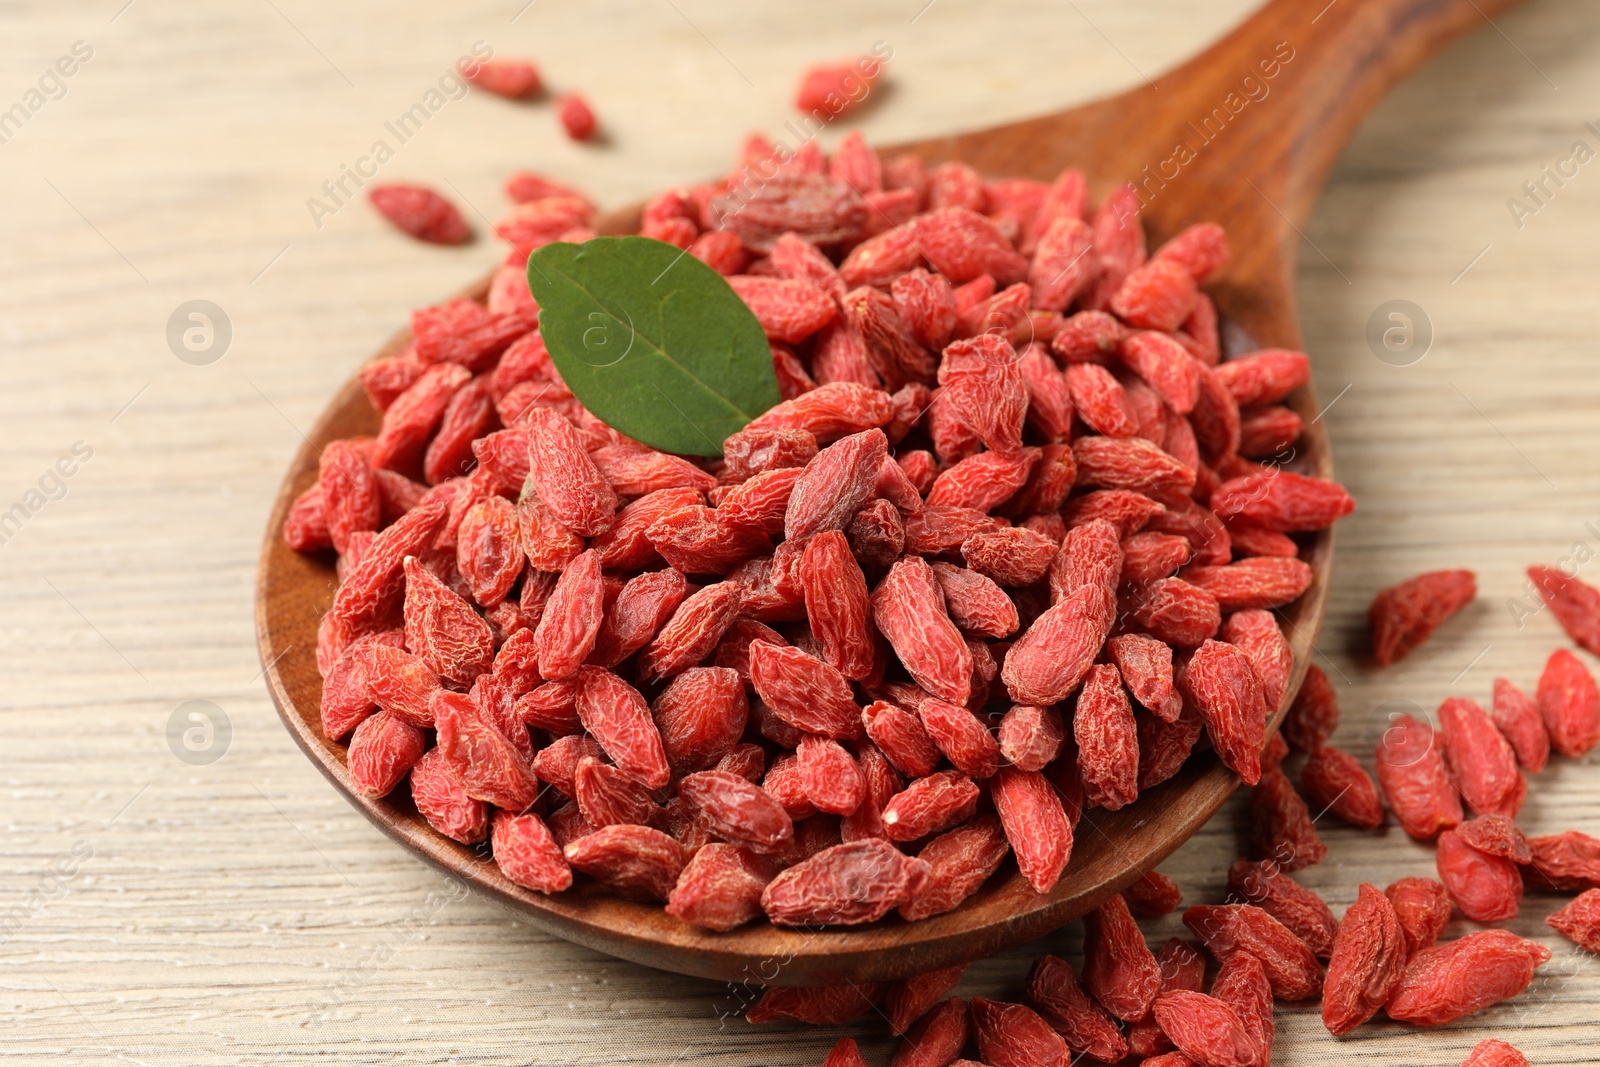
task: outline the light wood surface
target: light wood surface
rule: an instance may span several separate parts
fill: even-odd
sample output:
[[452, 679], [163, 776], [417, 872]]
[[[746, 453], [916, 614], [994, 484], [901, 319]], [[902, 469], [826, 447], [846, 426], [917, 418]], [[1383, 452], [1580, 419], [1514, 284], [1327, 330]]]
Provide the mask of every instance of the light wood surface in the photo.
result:
[[[492, 217], [504, 173], [526, 164], [589, 187], [609, 205], [722, 168], [746, 129], [780, 132], [794, 78], [805, 62], [891, 42], [890, 85], [857, 123], [877, 142], [901, 141], [1041, 113], [1139, 82], [1215, 38], [1250, 5], [1163, 2], [774, 4], [533, 2], [464, 5], [143, 0], [56, 4], [27, 0], [6, 6], [0, 108], [9, 107], [80, 39], [95, 53], [0, 149], [6, 239], [0, 245], [0, 512], [17, 502], [80, 440], [94, 453], [0, 548], [3, 832], [0, 836], [0, 1052], [17, 1062], [146, 1063], [442, 1062], [815, 1064], [839, 1034], [725, 1019], [749, 993], [622, 964], [535, 932], [488, 902], [462, 895], [371, 827], [323, 782], [278, 724], [257, 673], [250, 615], [255, 554], [274, 484], [326, 399], [411, 307], [462, 286], [496, 255], [487, 244], [443, 252], [400, 242], [357, 203], [315, 228], [305, 204], [477, 40], [542, 60], [552, 84], [586, 90], [613, 139], [600, 149], [565, 144], [548, 109], [474, 96], [448, 103], [382, 172], [439, 182]], [[1496, 673], [1528, 686], [1561, 635], [1547, 616], [1513, 617], [1526, 563], [1557, 561], [1600, 528], [1600, 380], [1591, 370], [1600, 180], [1587, 164], [1518, 229], [1505, 202], [1582, 139], [1600, 149], [1600, 14], [1591, 5], [1536, 0], [1479, 31], [1381, 104], [1343, 157], [1305, 231], [1297, 296], [1339, 469], [1360, 507], [1343, 525], [1321, 652], [1346, 709], [1340, 741], [1370, 751], [1393, 700], [1432, 708], [1447, 693], [1484, 697]], [[1509, 1037], [1537, 1064], [1590, 1063], [1599, 1056], [1600, 961], [1573, 952], [1541, 926], [1555, 900], [1531, 894], [1513, 928], [1550, 943], [1556, 957], [1520, 1000], [1432, 1034], [1380, 1023], [1336, 1044], [1308, 1009], [1280, 1011], [1276, 1064], [1456, 1064], [1482, 1036]], [[1361, 617], [1374, 590], [1419, 570], [1459, 564], [1479, 571], [1482, 599], [1401, 666], [1380, 673], [1362, 663]], [[1357, 883], [1431, 871], [1431, 852], [1402, 838], [1326, 828], [1330, 859], [1300, 876], [1342, 910]], [[1537, 781], [1520, 822], [1531, 831], [1600, 830], [1600, 769], [1561, 762]], [[1217, 897], [1241, 829], [1237, 800], [1165, 865], [1193, 902]], [[1426, 357], [1407, 367], [1379, 361], [1364, 340], [1372, 309], [1394, 298], [1425, 307], [1437, 335]], [[212, 365], [177, 360], [164, 337], [172, 309], [195, 297], [216, 301], [232, 319], [232, 347]], [[188, 700], [214, 701], [233, 725], [226, 755], [208, 766], [179, 761], [168, 746], [168, 718]], [[1016, 995], [1034, 945], [973, 965], [960, 992]], [[851, 1026], [873, 1063], [888, 1062], [880, 1025]], [[1075, 954], [1071, 927], [1045, 943]], [[1156, 942], [1177, 930], [1171, 918], [1147, 927]]]

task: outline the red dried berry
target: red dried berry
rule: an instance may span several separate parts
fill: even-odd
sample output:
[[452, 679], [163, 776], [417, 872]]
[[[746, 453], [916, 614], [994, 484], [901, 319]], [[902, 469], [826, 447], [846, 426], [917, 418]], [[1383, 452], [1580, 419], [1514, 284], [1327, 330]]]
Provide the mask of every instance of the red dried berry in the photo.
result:
[[980, 815], [962, 826], [938, 836], [921, 849], [918, 858], [929, 864], [930, 874], [924, 885], [899, 910], [903, 919], [914, 920], [948, 912], [956, 907], [980, 887], [997, 869], [1010, 850], [1006, 835], [998, 818], [992, 815]]
[[1091, 666], [1085, 676], [1076, 704], [1073, 726], [1079, 754], [1078, 763], [1087, 801], [1090, 805], [1116, 810], [1133, 802], [1138, 796], [1138, 742], [1135, 718], [1117, 668], [1109, 663]]
[[1264, 726], [1266, 710], [1260, 681], [1245, 654], [1234, 646], [1208, 639], [1194, 652], [1182, 674], [1180, 686], [1202, 717], [1220, 758], [1249, 785], [1261, 780], [1260, 752], [1265, 740]]
[[471, 696], [442, 690], [433, 695], [431, 707], [437, 731], [437, 745], [468, 795], [514, 814], [520, 814], [532, 806], [538, 797], [538, 781], [526, 758], [516, 745], [499, 730]]
[[405, 559], [406, 590], [404, 610], [407, 647], [440, 677], [461, 686], [469, 685], [477, 676], [490, 670], [494, 655], [494, 638], [489, 626], [472, 606], [443, 583], [414, 557]]
[[1072, 1059], [1064, 1039], [1042, 1018], [1027, 1006], [975, 997], [970, 1002], [973, 1033], [982, 1061], [990, 1067], [1066, 1067]]
[[1423, 950], [1412, 957], [1384, 1009], [1392, 1019], [1424, 1026], [1442, 1025], [1518, 994], [1531, 982], [1535, 968], [1550, 959], [1549, 949], [1503, 930], [1490, 930], [1470, 934], [1458, 940]]
[[1123, 891], [1131, 912], [1138, 919], [1155, 919], [1175, 911], [1182, 902], [1182, 891], [1173, 879], [1156, 871], [1148, 871]]
[[941, 591], [930, 565], [920, 558], [908, 557], [898, 561], [871, 595], [874, 622], [912, 678], [925, 690], [953, 704], [964, 704], [971, 692], [972, 653], [945, 611]]
[[1508, 859], [1480, 851], [1467, 844], [1455, 830], [1446, 830], [1439, 836], [1436, 860], [1440, 879], [1455, 904], [1467, 918], [1481, 922], [1501, 922], [1513, 918], [1519, 910], [1523, 889], [1522, 877], [1517, 864]]
[[1559, 649], [1550, 656], [1540, 677], [1536, 693], [1536, 701], [1550, 740], [1551, 747], [1564, 756], [1576, 758], [1590, 750], [1600, 739], [1600, 689], [1584, 664], [1569, 650]]
[[1527, 840], [1534, 857], [1526, 875], [1537, 884], [1563, 891], [1576, 891], [1600, 886], [1600, 840], [1578, 831], [1566, 831], [1559, 834], [1534, 837]]
[[546, 894], [563, 891], [572, 885], [572, 871], [549, 827], [535, 814], [516, 815], [509, 811], [496, 811], [492, 820], [491, 843], [496, 863], [508, 879], [521, 886]]
[[1214, 997], [1183, 989], [1161, 994], [1154, 1006], [1155, 1016], [1162, 1029], [1178, 1047], [1181, 1054], [1198, 1067], [1264, 1067], [1263, 1054], [1244, 1021], [1232, 1007]]
[[531, 485], [543, 502], [563, 525], [584, 536], [593, 536], [604, 532], [613, 523], [617, 506], [616, 494], [584, 449], [576, 430], [561, 416], [549, 409], [537, 408], [530, 412], [527, 425]]
[[1300, 774], [1301, 790], [1311, 805], [1320, 811], [1329, 811], [1353, 826], [1373, 830], [1383, 824], [1384, 814], [1376, 785], [1354, 756], [1332, 746], [1324, 746], [1311, 753]]
[[1408, 715], [1395, 718], [1378, 743], [1376, 757], [1377, 779], [1390, 809], [1406, 832], [1418, 840], [1427, 840], [1462, 821], [1463, 815], [1459, 794], [1447, 771], [1438, 740], [1431, 726]]
[[1369, 614], [1375, 660], [1381, 665], [1388, 666], [1404, 657], [1429, 637], [1441, 623], [1473, 600], [1476, 595], [1476, 580], [1473, 572], [1466, 570], [1446, 570], [1422, 574], [1381, 591], [1374, 599]]
[[461, 244], [471, 239], [471, 232], [458, 209], [436, 192], [423, 186], [400, 183], [373, 185], [368, 191], [369, 200], [382, 215], [397, 227], [417, 239], [436, 244]]
[[1042, 771], [1060, 755], [1065, 739], [1065, 727], [1059, 713], [1054, 709], [1028, 705], [1015, 705], [1003, 715], [998, 731], [998, 741], [1001, 755], [1020, 771]]
[[770, 920], [780, 925], [796, 926], [816, 923], [850, 925], [874, 921], [913, 898], [926, 882], [932, 870], [925, 861], [905, 856], [884, 840], [868, 839], [831, 846], [784, 870], [763, 890], [762, 905]]
[[413, 801], [432, 827], [451, 839], [469, 845], [482, 841], [488, 832], [488, 808], [484, 802], [470, 796], [452, 771], [443, 751], [436, 747], [427, 751], [410, 770], [410, 790]]
[[1514, 751], [1494, 725], [1488, 714], [1474, 701], [1464, 698], [1448, 698], [1440, 706], [1437, 713], [1441, 728], [1441, 739], [1448, 764], [1468, 809], [1475, 813], [1513, 816], [1520, 807], [1527, 786], [1518, 771]]
[[593, 877], [618, 896], [632, 900], [666, 902], [690, 856], [675, 839], [646, 825], [618, 824], [598, 829], [566, 845], [563, 851], [567, 862], [574, 868]]
[[1387, 1001], [1402, 979], [1407, 959], [1407, 940], [1400, 918], [1386, 896], [1371, 885], [1363, 883], [1359, 888], [1357, 901], [1349, 907], [1335, 937], [1323, 989], [1322, 1022], [1335, 1036], [1344, 1035], [1372, 1017]]
[[575, 707], [583, 726], [623, 773], [649, 789], [660, 789], [669, 782], [671, 775], [660, 735], [643, 697], [629, 684], [607, 670], [587, 666], [579, 671], [581, 686]]
[[1478, 1043], [1463, 1062], [1462, 1067], [1528, 1067], [1528, 1061], [1522, 1053], [1505, 1041], [1498, 1039], [1487, 1039]]
[[1491, 716], [1495, 726], [1511, 745], [1522, 768], [1530, 774], [1535, 774], [1544, 769], [1548, 761], [1550, 745], [1548, 734], [1535, 702], [1506, 678], [1495, 678]]
[[1590, 952], [1600, 953], [1600, 889], [1591, 889], [1583, 892], [1561, 909], [1546, 918], [1546, 924], [1582, 948]]
[[1202, 941], [1213, 955], [1224, 961], [1236, 952], [1248, 952], [1261, 962], [1276, 997], [1285, 1000], [1302, 1000], [1314, 994], [1322, 984], [1322, 971], [1312, 950], [1294, 933], [1263, 909], [1249, 904], [1192, 906], [1184, 911], [1183, 921]]
[[749, 652], [752, 685], [767, 707], [780, 719], [798, 730], [836, 739], [848, 739], [860, 736], [864, 729], [849, 681], [836, 669], [799, 649], [758, 641], [751, 644]]
[[1394, 882], [1385, 889], [1385, 895], [1393, 906], [1404, 933], [1407, 954], [1412, 955], [1434, 944], [1451, 919], [1452, 905], [1445, 887], [1435, 879], [1408, 877]]
[[760, 895], [770, 878], [769, 864], [746, 850], [724, 842], [710, 842], [697, 849], [680, 874], [665, 907], [667, 913], [687, 923], [719, 931], [731, 930], [761, 916]]
[[1071, 963], [1052, 955], [1045, 955], [1035, 963], [1028, 977], [1027, 995], [1044, 1018], [1065, 1041], [1068, 1049], [1104, 1063], [1117, 1063], [1128, 1053], [1128, 1045], [1115, 1020], [1084, 992]]
[[1336, 692], [1324, 672], [1313, 663], [1308, 668], [1303, 682], [1282, 724], [1282, 735], [1290, 746], [1302, 752], [1313, 753], [1326, 744], [1337, 728], [1339, 721], [1339, 710]]
[[1085, 917], [1083, 985], [1099, 1004], [1115, 1017], [1130, 1022], [1145, 1017], [1155, 1000], [1161, 985], [1160, 970], [1122, 896], [1114, 895]]
[[423, 755], [426, 745], [425, 737], [420, 729], [391, 712], [381, 711], [361, 722], [356, 728], [347, 752], [347, 770], [351, 784], [360, 795], [369, 798], [380, 798], [390, 794]]
[[1327, 850], [1316, 831], [1312, 817], [1305, 803], [1281, 769], [1274, 769], [1264, 772], [1250, 797], [1251, 831], [1253, 851], [1257, 858], [1270, 860], [1286, 871], [1298, 870], [1321, 862]]
[[1312, 890], [1298, 884], [1270, 859], [1255, 863], [1240, 859], [1229, 868], [1228, 879], [1230, 897], [1262, 908], [1304, 941], [1318, 957], [1326, 958], [1331, 950], [1338, 924], [1326, 903]]

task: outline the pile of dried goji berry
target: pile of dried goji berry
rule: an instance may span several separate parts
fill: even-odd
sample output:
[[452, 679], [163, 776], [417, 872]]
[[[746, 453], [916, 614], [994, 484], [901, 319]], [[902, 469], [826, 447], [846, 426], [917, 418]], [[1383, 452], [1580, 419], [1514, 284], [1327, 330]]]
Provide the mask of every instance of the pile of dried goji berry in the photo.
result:
[[[1600, 690], [1573, 652], [1553, 654], [1532, 698], [1499, 678], [1491, 709], [1452, 697], [1432, 722], [1401, 716], [1378, 745], [1375, 783], [1356, 758], [1327, 744], [1339, 716], [1331, 684], [1312, 667], [1281, 732], [1267, 743], [1263, 724], [1285, 697], [1292, 656], [1273, 615], [1311, 581], [1296, 535], [1324, 528], [1353, 507], [1340, 486], [1283, 468], [1303, 426], [1283, 400], [1309, 376], [1304, 354], [1272, 349], [1221, 360], [1214, 307], [1199, 285], [1227, 262], [1224, 235], [1212, 225], [1187, 229], [1147, 256], [1132, 191], [1116, 191], [1092, 211], [1079, 173], [1048, 182], [983, 179], [964, 165], [879, 158], [854, 134], [826, 159], [813, 143], [786, 157], [769, 183], [735, 188], [773, 148], [753, 139], [733, 179], [657, 196], [645, 208], [640, 232], [686, 249], [727, 277], [767, 331], [783, 401], [731, 437], [715, 462], [668, 455], [624, 438], [567, 391], [542, 341], [521, 265], [537, 246], [593, 236], [594, 205], [572, 190], [529, 174], [512, 179], [515, 207], [496, 229], [514, 246], [483, 303], [462, 299], [414, 313], [412, 347], [361, 372], [383, 424], [376, 438], [334, 442], [285, 527], [296, 549], [337, 551], [341, 585], [318, 635], [325, 734], [349, 739], [349, 777], [368, 797], [404, 783], [436, 830], [466, 844], [488, 839], [507, 878], [541, 892], [561, 892], [579, 875], [715, 931], [758, 919], [805, 926], [920, 918], [953, 910], [1008, 860], [1045, 893], [1069, 863], [1074, 825], [1087, 807], [1120, 808], [1177, 771], [1205, 733], [1220, 759], [1252, 785], [1253, 854], [1229, 871], [1230, 901], [1186, 909], [1183, 919], [1220, 967], [1208, 988], [1202, 950], [1178, 939], [1152, 954], [1135, 921], [1177, 908], [1178, 887], [1154, 872], [1088, 916], [1083, 969], [1047, 956], [1031, 972], [1025, 1003], [948, 999], [960, 967], [881, 986], [769, 990], [748, 1016], [840, 1024], [877, 1004], [907, 1041], [895, 1064], [951, 1064], [972, 1044], [989, 1067], [1139, 1056], [1162, 1067], [1257, 1067], [1270, 1058], [1273, 1001], [1322, 997], [1327, 1028], [1342, 1034], [1376, 1014], [1432, 1026], [1520, 993], [1549, 949], [1498, 929], [1436, 943], [1453, 909], [1481, 923], [1514, 916], [1525, 884], [1583, 893], [1549, 923], [1584, 947], [1600, 951], [1600, 842], [1576, 831], [1526, 839], [1511, 821], [1550, 750], [1577, 757], [1600, 740]], [[1412, 837], [1437, 840], [1438, 877], [1363, 887], [1342, 920], [1288, 874], [1324, 857], [1305, 798], [1360, 828], [1394, 817]], [[1371, 610], [1375, 660], [1397, 661], [1476, 594], [1469, 571], [1422, 575], [1378, 595]], [[1600, 592], [1553, 568], [1533, 568], [1533, 583], [1577, 642], [1600, 654]], [[1469, 1062], [1484, 1067], [1523, 1062], [1510, 1046], [1487, 1042]], [[830, 1063], [859, 1063], [845, 1041]]]

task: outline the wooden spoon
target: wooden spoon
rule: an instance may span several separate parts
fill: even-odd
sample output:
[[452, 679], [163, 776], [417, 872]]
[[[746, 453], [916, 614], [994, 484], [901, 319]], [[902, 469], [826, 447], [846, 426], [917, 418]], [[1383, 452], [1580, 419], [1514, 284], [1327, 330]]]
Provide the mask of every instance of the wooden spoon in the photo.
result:
[[[1229, 355], [1263, 346], [1301, 347], [1292, 287], [1300, 230], [1326, 174], [1360, 119], [1389, 87], [1437, 51], [1513, 0], [1274, 0], [1208, 50], [1145, 87], [1061, 113], [982, 131], [900, 146], [930, 161], [963, 160], [988, 175], [1052, 179], [1067, 165], [1084, 170], [1096, 200], [1118, 184], [1133, 181], [1146, 202], [1143, 217], [1152, 247], [1191, 222], [1216, 221], [1227, 229], [1234, 255], [1229, 269], [1209, 287], [1225, 320], [1224, 343]], [[345, 771], [345, 746], [322, 735], [319, 712], [320, 684], [314, 657], [317, 624], [336, 587], [331, 559], [290, 551], [280, 533], [290, 503], [317, 478], [319, 449], [333, 439], [376, 432], [379, 419], [355, 380], [335, 398], [294, 460], [269, 521], [258, 581], [257, 626], [266, 680], [285, 724], [312, 761], [375, 825], [431, 863], [512, 908], [545, 930], [612, 955], [666, 970], [750, 985], [813, 985], [884, 980], [978, 958], [1038, 936], [1086, 912], [1160, 862], [1202, 826], [1236, 787], [1239, 779], [1210, 756], [1195, 756], [1179, 775], [1118, 812], [1092, 811], [1081, 822], [1071, 865], [1053, 892], [1038, 896], [1010, 866], [954, 912], [908, 925], [893, 918], [867, 928], [793, 932], [757, 922], [723, 935], [684, 925], [660, 909], [581, 888], [547, 898], [504, 879], [490, 858], [434, 833], [403, 796], [375, 802], [358, 796]], [[1316, 575], [1307, 593], [1280, 613], [1296, 659], [1290, 694], [1297, 689], [1311, 658], [1327, 594], [1333, 535], [1311, 537], [1304, 556]], [[1331, 463], [1314, 393], [1308, 385], [1290, 399], [1307, 424], [1294, 468], [1328, 477]], [[605, 230], [626, 233], [638, 210], [611, 215]], [[410, 340], [402, 332], [378, 354], [394, 354]], [[469, 292], [481, 299], [487, 280]]]

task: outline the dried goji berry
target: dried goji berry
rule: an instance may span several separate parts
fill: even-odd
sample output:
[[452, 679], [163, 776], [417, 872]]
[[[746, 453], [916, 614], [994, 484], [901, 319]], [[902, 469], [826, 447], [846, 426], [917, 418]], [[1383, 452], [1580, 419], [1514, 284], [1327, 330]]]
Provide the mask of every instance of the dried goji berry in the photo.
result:
[[1515, 917], [1520, 908], [1523, 886], [1521, 874], [1516, 863], [1503, 857], [1479, 851], [1466, 843], [1454, 829], [1444, 831], [1439, 837], [1436, 859], [1440, 879], [1455, 904], [1467, 918], [1481, 922], [1500, 922]]
[[1148, 871], [1122, 891], [1129, 905], [1130, 911], [1136, 918], [1153, 919], [1174, 912], [1182, 901], [1182, 893], [1175, 880], [1157, 871]]
[[533, 409], [528, 418], [528, 439], [531, 484], [542, 500], [560, 522], [581, 535], [592, 536], [603, 532], [613, 523], [617, 506], [617, 495], [584, 449], [576, 432], [568, 421], [550, 409]]
[[616, 768], [593, 757], [583, 757], [574, 768], [572, 782], [573, 795], [586, 822], [593, 828], [622, 824], [649, 824], [659, 810], [646, 791]]
[[1261, 962], [1276, 997], [1285, 1000], [1302, 1000], [1314, 994], [1322, 984], [1322, 971], [1312, 950], [1294, 933], [1263, 909], [1248, 903], [1215, 906], [1196, 905], [1186, 909], [1183, 916], [1184, 924], [1198, 936], [1213, 955], [1224, 961], [1236, 952], [1248, 952]]
[[1566, 831], [1558, 834], [1539, 836], [1527, 839], [1533, 858], [1526, 875], [1537, 884], [1559, 890], [1572, 891], [1600, 887], [1600, 840], [1578, 831]]
[[518, 815], [532, 806], [538, 796], [538, 781], [531, 766], [516, 745], [502, 734], [470, 695], [441, 690], [433, 695], [431, 703], [437, 734], [437, 745], [468, 795]]
[[1552, 746], [1560, 754], [1575, 758], [1589, 751], [1600, 739], [1600, 689], [1584, 664], [1569, 650], [1559, 649], [1550, 656], [1540, 677], [1536, 693], [1536, 700]]
[[730, 580], [705, 586], [684, 599], [666, 623], [644, 648], [638, 657], [641, 677], [650, 680], [671, 678], [706, 659], [715, 649], [739, 614], [744, 590], [738, 582]]
[[412, 556], [403, 563], [406, 578], [405, 623], [407, 648], [443, 679], [464, 686], [491, 668], [494, 654], [494, 639], [489, 626], [469, 603], [450, 589]]
[[1145, 1017], [1160, 990], [1161, 978], [1160, 970], [1122, 896], [1114, 895], [1085, 917], [1083, 985], [1099, 1004], [1115, 1017], [1131, 1022]]
[[1452, 906], [1445, 887], [1435, 879], [1408, 877], [1397, 880], [1385, 889], [1385, 895], [1393, 906], [1405, 936], [1407, 955], [1412, 955], [1433, 945], [1451, 918]]
[[1088, 804], [1114, 810], [1133, 802], [1138, 794], [1138, 743], [1135, 717], [1115, 665], [1099, 664], [1088, 669], [1079, 692], [1073, 722], [1079, 757], [1079, 768]]
[[1210, 995], [1235, 1011], [1256, 1048], [1262, 1064], [1269, 1063], [1275, 1036], [1273, 993], [1262, 964], [1248, 952], [1238, 952], [1223, 962], [1214, 980]]
[[[1187, 699], [1192, 702], [1204, 720], [1209, 734], [1223, 762], [1249, 785], [1261, 780], [1260, 753], [1265, 737], [1264, 726], [1266, 709], [1260, 681], [1245, 654], [1234, 646], [1207, 639], [1191, 656], [1179, 681]], [[1283, 786], [1292, 791], [1285, 779]]]
[[849, 925], [870, 922], [912, 899], [922, 887], [931, 873], [928, 863], [901, 853], [887, 841], [868, 839], [831, 846], [783, 871], [763, 891], [762, 906], [773, 923], [793, 926], [815, 923]]
[[410, 790], [413, 801], [432, 827], [448, 837], [465, 844], [474, 844], [484, 839], [488, 832], [488, 809], [485, 803], [469, 795], [450, 767], [444, 753], [439, 748], [431, 748], [410, 769]]
[[1356, 902], [1349, 907], [1334, 939], [1327, 975], [1323, 988], [1322, 1018], [1327, 1029], [1335, 1035], [1344, 1035], [1372, 1017], [1386, 1002], [1401, 981], [1407, 958], [1407, 939], [1399, 916], [1387, 897], [1370, 884], [1361, 884]]
[[604, 615], [603, 587], [599, 555], [592, 549], [581, 554], [562, 571], [535, 631], [535, 643], [538, 649], [540, 674], [547, 679], [558, 680], [574, 675], [593, 650]]
[[1072, 1059], [1064, 1039], [1039, 1015], [1024, 1005], [973, 997], [970, 1002], [973, 1034], [982, 1062], [993, 1067], [1066, 1067]]
[[1117, 1063], [1128, 1053], [1128, 1045], [1115, 1020], [1083, 991], [1072, 965], [1058, 956], [1046, 955], [1036, 961], [1028, 977], [1027, 995], [1044, 1018], [1065, 1041], [1068, 1049], [1104, 1063]]
[[1014, 704], [1003, 716], [998, 731], [998, 741], [1001, 755], [1020, 771], [1041, 771], [1060, 754], [1065, 738], [1065, 728], [1060, 714], [1053, 708]]
[[1489, 930], [1470, 934], [1457, 940], [1425, 949], [1412, 956], [1384, 1008], [1392, 1019], [1427, 1026], [1442, 1025], [1518, 994], [1531, 982], [1535, 968], [1550, 959], [1549, 949], [1503, 930]]
[[1374, 655], [1379, 664], [1386, 666], [1398, 661], [1427, 639], [1441, 623], [1473, 600], [1476, 595], [1476, 580], [1473, 572], [1466, 570], [1445, 570], [1422, 574], [1381, 591], [1373, 600], [1369, 613]]
[[799, 730], [837, 739], [857, 738], [864, 731], [849, 681], [836, 669], [799, 649], [758, 641], [751, 644], [749, 652], [752, 685], [762, 700], [780, 719]]
[[1600, 953], [1600, 889], [1589, 889], [1579, 895], [1564, 907], [1546, 918], [1546, 924], [1587, 951]]
[[1233, 1008], [1212, 996], [1184, 990], [1176, 990], [1159, 995], [1154, 1005], [1154, 1013], [1162, 1029], [1184, 1055], [1200, 1067], [1263, 1067], [1261, 1053], [1244, 1022]]
[[496, 863], [507, 878], [519, 885], [545, 894], [563, 891], [572, 885], [571, 868], [549, 827], [535, 814], [517, 815], [509, 811], [496, 811], [492, 819], [491, 844]]
[[1389, 807], [1405, 831], [1414, 838], [1426, 840], [1462, 821], [1463, 813], [1459, 794], [1448, 773], [1435, 733], [1429, 724], [1403, 714], [1394, 720], [1378, 743], [1376, 757], [1377, 779]]
[[1465, 803], [1473, 813], [1515, 815], [1527, 788], [1518, 771], [1513, 750], [1494, 725], [1488, 714], [1473, 700], [1452, 697], [1445, 700], [1438, 709], [1442, 743], [1447, 761]]
[[1528, 1067], [1528, 1061], [1522, 1053], [1510, 1044], [1500, 1039], [1487, 1039], [1478, 1043], [1463, 1062], [1462, 1067]]
[[1288, 744], [1299, 751], [1311, 753], [1325, 745], [1337, 728], [1339, 721], [1339, 710], [1336, 692], [1322, 669], [1313, 663], [1308, 668], [1301, 686], [1282, 724], [1281, 732]]
[[1275, 862], [1268, 860], [1253, 863], [1240, 859], [1229, 868], [1228, 877], [1230, 897], [1262, 908], [1304, 941], [1318, 957], [1326, 958], [1332, 948], [1338, 924], [1328, 906], [1316, 892], [1295, 882]]
[[370, 187], [368, 198], [377, 210], [394, 225], [417, 239], [438, 244], [460, 244], [470, 240], [471, 232], [458, 209], [436, 192], [425, 187], [401, 183], [389, 183]]
[[421, 730], [392, 712], [381, 711], [357, 724], [347, 751], [347, 769], [351, 784], [361, 796], [378, 799], [389, 794], [406, 776], [424, 753], [426, 741]]
[[1352, 825], [1373, 830], [1382, 824], [1385, 818], [1375, 783], [1353, 755], [1331, 746], [1324, 746], [1312, 752], [1300, 772], [1300, 787], [1307, 800], [1319, 810], [1331, 812]]
[[1331, 480], [1301, 475], [1275, 468], [1268, 472], [1229, 480], [1212, 492], [1210, 506], [1217, 516], [1225, 521], [1241, 520], [1265, 529], [1281, 532], [1294, 532], [1324, 529], [1354, 510], [1354, 501], [1341, 485]]
[[1537, 706], [1533, 700], [1507, 679], [1495, 678], [1491, 716], [1495, 726], [1511, 745], [1522, 768], [1530, 774], [1536, 774], [1546, 766], [1549, 757], [1550, 741]]
[[617, 895], [630, 900], [666, 902], [690, 855], [673, 837], [650, 827], [631, 824], [619, 824], [598, 829], [566, 845], [563, 852], [570, 866], [595, 878]]
[[[912, 975], [889, 984], [883, 998], [882, 1009], [893, 1034], [902, 1035], [939, 1004], [941, 1012], [945, 1010], [940, 1003], [959, 982], [967, 967], [965, 963]], [[954, 1001], [960, 1008], [962, 1034], [966, 1034], [966, 1006], [959, 1001]]]
[[687, 923], [719, 931], [730, 930], [761, 916], [760, 895], [771, 875], [769, 864], [745, 849], [724, 842], [710, 842], [698, 848], [683, 869], [667, 901], [665, 912]]
[[606, 669], [587, 667], [580, 669], [581, 686], [575, 706], [581, 722], [619, 769], [648, 789], [658, 789], [669, 783], [670, 773], [660, 734], [641, 695], [629, 684]]
[[1304, 800], [1281, 769], [1272, 769], [1263, 773], [1250, 798], [1252, 849], [1257, 858], [1271, 860], [1284, 870], [1293, 871], [1319, 863], [1326, 856], [1326, 847], [1316, 832], [1313, 820]]

